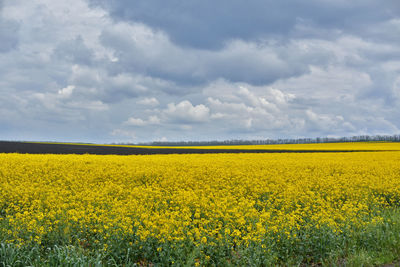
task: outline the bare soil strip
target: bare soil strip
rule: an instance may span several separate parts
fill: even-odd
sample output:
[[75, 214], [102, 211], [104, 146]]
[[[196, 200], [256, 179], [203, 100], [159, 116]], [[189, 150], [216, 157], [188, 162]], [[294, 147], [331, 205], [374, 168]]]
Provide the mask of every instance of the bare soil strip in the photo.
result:
[[213, 149], [173, 148], [149, 148], [127, 147], [108, 146], [96, 145], [85, 145], [63, 144], [41, 143], [18, 142], [0, 141], [0, 153], [47, 154], [85, 154], [108, 155], [140, 155], [163, 154], [193, 154], [226, 153], [327, 153], [350, 152], [376, 152], [376, 150], [279, 150], [273, 149], [269, 150], [263, 149], [254, 150], [242, 149]]

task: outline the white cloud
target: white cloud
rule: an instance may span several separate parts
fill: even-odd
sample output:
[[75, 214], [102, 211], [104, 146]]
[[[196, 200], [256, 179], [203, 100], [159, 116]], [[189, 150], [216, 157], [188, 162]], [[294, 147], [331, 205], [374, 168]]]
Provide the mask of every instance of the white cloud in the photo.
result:
[[75, 86], [73, 85], [68, 85], [68, 86], [59, 90], [58, 93], [61, 97], [63, 97], [67, 98], [71, 96], [75, 88]]
[[255, 131], [263, 129], [279, 129], [283, 127], [288, 127], [292, 124], [291, 119], [288, 115], [290, 101], [296, 97], [291, 94], [285, 94], [279, 90], [267, 87], [258, 87], [241, 84], [231, 84], [227, 82], [220, 81], [216, 83], [224, 90], [214, 91], [215, 84], [205, 89], [203, 93], [208, 95], [207, 102], [212, 113], [211, 118], [217, 121], [220, 126], [237, 130], [244, 129], [247, 131]]
[[125, 123], [126, 125], [139, 126], [144, 126], [146, 124], [145, 121], [139, 118], [136, 118], [132, 117], [128, 119]]
[[156, 116], [150, 116], [148, 119], [148, 123], [151, 124], [158, 124], [160, 123], [160, 119]]
[[138, 126], [155, 125], [160, 124], [160, 120], [157, 116], [153, 115], [154, 116], [148, 116], [150, 117], [146, 120], [144, 120], [140, 118], [131, 117], [123, 124], [130, 126]]
[[310, 73], [301, 76], [278, 81], [272, 85], [274, 87], [280, 90], [285, 90], [286, 92], [290, 92], [296, 95], [303, 97], [320, 99], [324, 99], [328, 98], [335, 99], [346, 97], [353, 97], [360, 92], [361, 92], [372, 85], [371, 78], [368, 73], [341, 66], [339, 67], [333, 67], [323, 68], [312, 66]]
[[185, 100], [177, 104], [173, 103], [169, 103], [167, 107], [168, 108], [163, 111], [163, 115], [170, 121], [177, 123], [193, 123], [206, 122], [209, 118], [210, 112], [209, 108], [202, 104], [197, 105], [193, 106], [191, 102], [187, 100]]
[[70, 112], [74, 113], [78, 110], [85, 111], [106, 111], [110, 108], [108, 105], [99, 100], [76, 99], [69, 97], [72, 93], [74, 87], [67, 87], [62, 89], [56, 93], [36, 93], [31, 96], [30, 100], [32, 101], [32, 106], [35, 102], [39, 101], [43, 108], [55, 113], [55, 115], [60, 116], [66, 115]]
[[141, 105], [150, 106], [154, 107], [159, 105], [159, 101], [154, 97], [150, 97], [152, 98], [145, 98], [141, 99], [136, 102], [137, 103]]

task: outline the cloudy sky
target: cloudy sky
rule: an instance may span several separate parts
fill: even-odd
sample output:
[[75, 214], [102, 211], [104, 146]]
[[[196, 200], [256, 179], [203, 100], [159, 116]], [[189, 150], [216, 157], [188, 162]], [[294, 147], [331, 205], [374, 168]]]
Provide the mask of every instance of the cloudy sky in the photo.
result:
[[215, 140], [238, 139], [291, 138], [326, 136], [348, 136], [364, 134], [400, 134], [400, 1], [396, 0], [254, 0], [250, 1], [240, 0], [76, 0], [64, 1], [42, 0], [0, 0], [0, 140], [41, 140], [95, 142], [139, 142], [159, 140]]

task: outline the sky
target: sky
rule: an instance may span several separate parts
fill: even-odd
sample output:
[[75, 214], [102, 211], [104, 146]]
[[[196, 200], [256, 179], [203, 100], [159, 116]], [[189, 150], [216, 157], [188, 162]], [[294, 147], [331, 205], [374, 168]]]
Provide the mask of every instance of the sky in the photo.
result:
[[0, 140], [93, 142], [98, 143], [164, 141], [189, 141], [353, 136], [357, 135], [400, 134], [400, 0], [288, 0], [284, 1], [262, 0], [196, 0], [76, 0], [64, 1], [42, 0], [0, 0]]

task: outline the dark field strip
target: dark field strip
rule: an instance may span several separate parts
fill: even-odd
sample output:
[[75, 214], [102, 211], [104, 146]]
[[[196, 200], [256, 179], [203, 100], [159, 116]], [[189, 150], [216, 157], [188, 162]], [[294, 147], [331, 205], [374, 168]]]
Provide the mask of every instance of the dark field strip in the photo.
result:
[[126, 147], [105, 146], [99, 145], [83, 145], [63, 144], [16, 142], [0, 141], [0, 153], [12, 153], [45, 154], [85, 154], [108, 155], [140, 155], [163, 154], [191, 154], [224, 153], [326, 153], [349, 152], [375, 152], [378, 150], [264, 150], [266, 149], [258, 150], [234, 149], [197, 149], [189, 148], [185, 149], [177, 148], [148, 148]]

